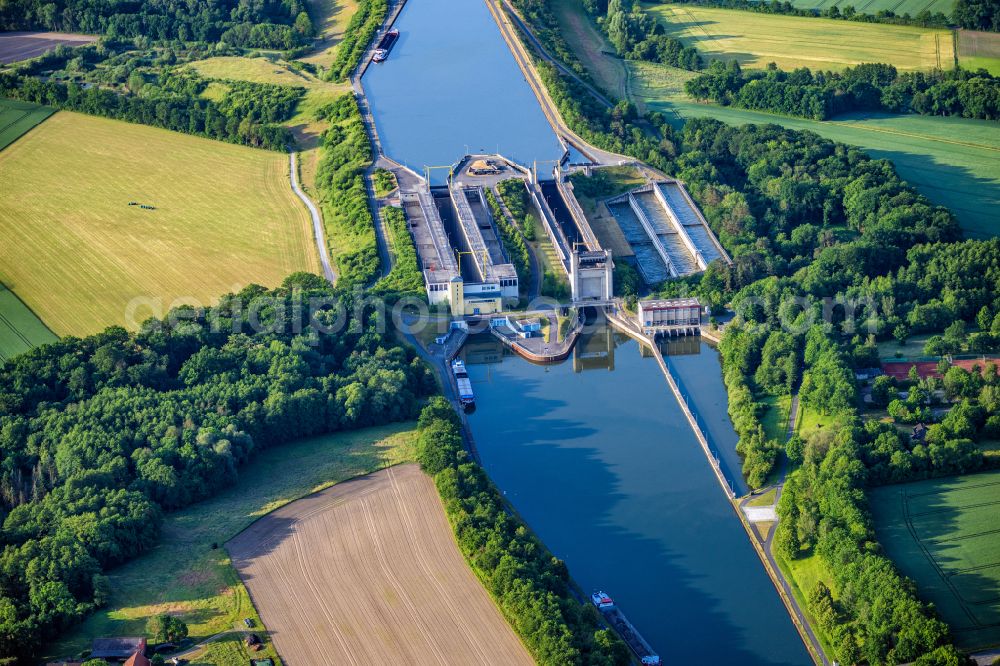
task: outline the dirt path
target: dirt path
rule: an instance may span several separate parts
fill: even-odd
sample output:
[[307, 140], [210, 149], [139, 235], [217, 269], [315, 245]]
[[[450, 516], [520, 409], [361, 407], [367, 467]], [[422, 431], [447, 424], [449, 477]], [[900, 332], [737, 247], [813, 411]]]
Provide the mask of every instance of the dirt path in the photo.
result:
[[317, 248], [325, 279], [332, 284], [336, 284], [337, 278], [336, 274], [330, 263], [329, 252], [326, 242], [322, 218], [318, 209], [312, 201], [301, 188], [298, 180], [297, 153], [293, 151], [289, 155], [290, 179], [291, 187], [300, 200], [305, 204], [311, 216]]

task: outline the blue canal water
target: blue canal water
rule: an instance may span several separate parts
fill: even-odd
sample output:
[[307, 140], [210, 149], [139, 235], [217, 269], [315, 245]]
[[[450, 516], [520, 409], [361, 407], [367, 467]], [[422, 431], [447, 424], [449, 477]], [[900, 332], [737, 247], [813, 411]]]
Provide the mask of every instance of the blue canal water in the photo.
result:
[[401, 34], [386, 63], [371, 65], [362, 79], [385, 154], [422, 173], [424, 166], [451, 165], [467, 153], [500, 153], [526, 166], [535, 160], [559, 160], [564, 152], [483, 0], [409, 0], [394, 25]]
[[[474, 339], [465, 352], [477, 398], [477, 409], [469, 418], [483, 464], [498, 486], [548, 547], [568, 564], [572, 577], [588, 592], [599, 587], [612, 595], [636, 627], [669, 664], [810, 664], [809, 656], [654, 360], [641, 357], [637, 343], [602, 330], [577, 344], [578, 357], [558, 365], [536, 366]], [[719, 372], [718, 361], [703, 353], [701, 372]]]

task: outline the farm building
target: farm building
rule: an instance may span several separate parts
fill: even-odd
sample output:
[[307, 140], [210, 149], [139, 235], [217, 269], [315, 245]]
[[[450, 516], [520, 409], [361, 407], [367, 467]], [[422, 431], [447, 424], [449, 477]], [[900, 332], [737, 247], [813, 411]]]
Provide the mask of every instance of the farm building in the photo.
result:
[[124, 662], [124, 666], [151, 666], [151, 662], [141, 651], [137, 651], [128, 659]]
[[137, 653], [144, 654], [148, 644], [144, 637], [112, 637], [94, 639], [90, 657], [94, 659], [100, 659], [120, 661], [125, 661]]

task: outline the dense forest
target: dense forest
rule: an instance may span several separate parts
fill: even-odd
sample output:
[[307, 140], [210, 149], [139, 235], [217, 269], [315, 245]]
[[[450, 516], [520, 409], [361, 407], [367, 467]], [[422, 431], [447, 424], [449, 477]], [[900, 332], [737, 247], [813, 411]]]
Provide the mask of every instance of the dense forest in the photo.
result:
[[[377, 314], [354, 307], [352, 297], [312, 275], [296, 274], [274, 291], [252, 285], [205, 310], [181, 309], [164, 320], [147, 322], [138, 334], [115, 327], [85, 339], [69, 338], [32, 350], [0, 366], [0, 540], [0, 657], [34, 658], [39, 645], [108, 600], [107, 570], [155, 546], [162, 514], [207, 497], [232, 484], [256, 450], [306, 436], [416, 417], [422, 397], [437, 389], [431, 373], [411, 352], [396, 346]], [[332, 332], [331, 324], [346, 313], [346, 324]]]
[[509, 510], [503, 498], [482, 467], [471, 459], [464, 447], [455, 410], [444, 398], [434, 398], [422, 412], [419, 421], [418, 459], [424, 471], [433, 476], [460, 548], [475, 572], [538, 663], [548, 665], [578, 665], [626, 666], [632, 663], [631, 652], [612, 630], [604, 626], [595, 608], [589, 604], [582, 604], [575, 598], [565, 563], [553, 556], [537, 538]]
[[851, 111], [913, 112], [926, 115], [958, 116], [1000, 121], [1000, 79], [983, 70], [972, 72], [960, 69], [932, 72], [898, 72], [894, 66], [883, 64], [864, 64], [846, 68], [841, 72], [810, 71], [807, 67], [785, 72], [772, 66], [765, 70], [742, 70], [736, 60], [726, 62], [714, 61], [707, 71], [685, 83], [685, 91], [695, 99], [711, 101], [718, 104], [822, 120]]
[[304, 0], [257, 0], [253, 2], [238, 0], [160, 0], [154, 2], [105, 2], [98, 0], [9, 0], [0, 4], [0, 31], [29, 30], [49, 30], [107, 35], [116, 38], [137, 38], [224, 43], [236, 47], [288, 50], [309, 43], [315, 34]]
[[976, 30], [1000, 32], [1000, 4], [994, 0], [956, 0], [953, 16], [954, 20], [960, 27], [971, 30]]

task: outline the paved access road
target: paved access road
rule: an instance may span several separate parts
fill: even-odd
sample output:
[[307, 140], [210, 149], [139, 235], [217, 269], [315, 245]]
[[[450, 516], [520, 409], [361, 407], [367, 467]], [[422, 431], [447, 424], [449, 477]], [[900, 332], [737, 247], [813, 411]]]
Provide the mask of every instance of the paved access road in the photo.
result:
[[326, 243], [322, 218], [316, 206], [300, 187], [298, 178], [297, 161], [297, 154], [293, 151], [289, 153], [290, 180], [293, 191], [306, 206], [311, 216], [317, 248], [322, 265], [325, 279], [332, 284], [336, 284], [337, 276], [331, 265], [329, 257], [329, 250]]

